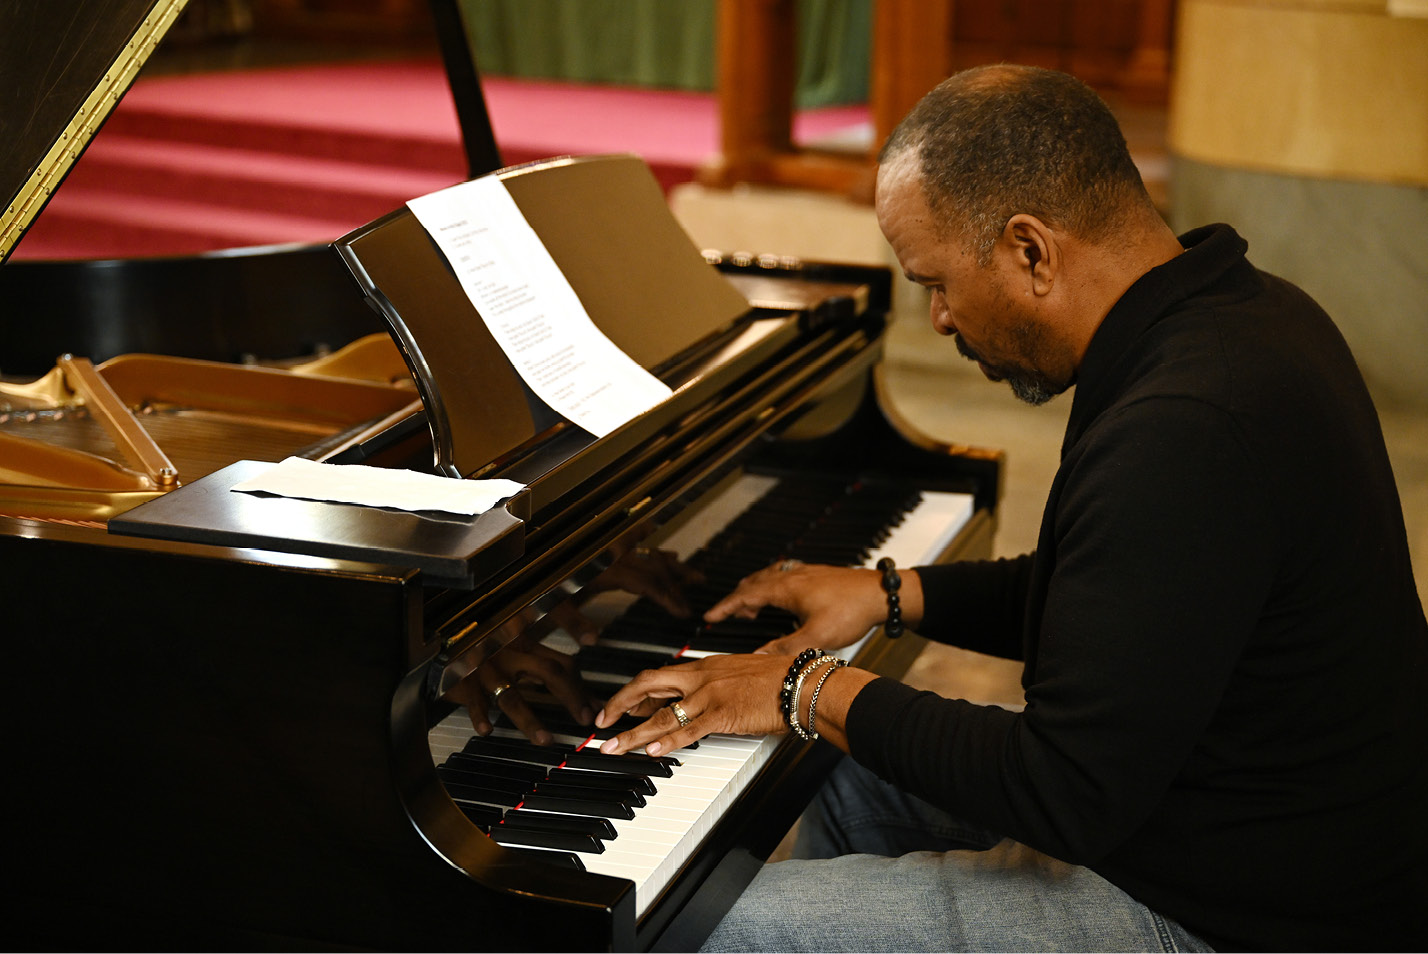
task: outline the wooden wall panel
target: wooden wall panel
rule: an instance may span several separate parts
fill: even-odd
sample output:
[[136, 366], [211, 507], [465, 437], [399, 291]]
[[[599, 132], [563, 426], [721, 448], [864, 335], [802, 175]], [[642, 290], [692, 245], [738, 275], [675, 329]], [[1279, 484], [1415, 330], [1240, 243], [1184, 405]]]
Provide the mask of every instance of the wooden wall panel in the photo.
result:
[[875, 173], [874, 153], [898, 121], [937, 82], [959, 69], [996, 62], [1012, 62], [1065, 70], [1098, 88], [1115, 89], [1129, 97], [1163, 102], [1168, 88], [1173, 0], [965, 0], [875, 0], [869, 106], [874, 126], [872, 153], [838, 154], [803, 147], [790, 141], [791, 87], [784, 74], [792, 74], [796, 32], [796, 4], [790, 0], [721, 0], [719, 51], [723, 154], [700, 172], [700, 182], [718, 187], [745, 181], [842, 193], [860, 201], [870, 201]]

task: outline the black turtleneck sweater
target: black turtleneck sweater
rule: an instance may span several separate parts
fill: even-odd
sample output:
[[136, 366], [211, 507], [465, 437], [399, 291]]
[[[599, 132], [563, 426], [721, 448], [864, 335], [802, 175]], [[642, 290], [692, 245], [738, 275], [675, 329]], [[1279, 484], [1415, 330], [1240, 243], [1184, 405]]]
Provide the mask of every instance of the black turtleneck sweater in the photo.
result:
[[1185, 252], [1136, 281], [1098, 328], [1080, 367], [1069, 423], [1034, 554], [1014, 560], [923, 568], [924, 636], [1025, 662], [1026, 709], [1020, 713], [943, 699], [882, 678], [859, 693], [847, 722], [852, 754], [883, 777], [933, 802], [1064, 860], [1085, 865], [1221, 949], [1428, 950], [1428, 628], [1413, 579], [1401, 508], [1374, 407], [1346, 344], [1325, 312], [1297, 288], [1248, 264], [1243, 239], [1223, 225], [1182, 236]]

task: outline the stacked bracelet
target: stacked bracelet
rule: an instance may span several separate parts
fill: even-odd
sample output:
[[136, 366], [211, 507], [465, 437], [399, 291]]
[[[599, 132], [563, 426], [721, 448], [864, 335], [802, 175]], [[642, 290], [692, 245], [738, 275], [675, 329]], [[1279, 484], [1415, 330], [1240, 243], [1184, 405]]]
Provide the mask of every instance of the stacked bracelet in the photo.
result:
[[805, 740], [809, 737], [806, 732], [797, 722], [797, 702], [803, 680], [819, 659], [827, 654], [821, 649], [807, 649], [800, 653], [790, 667], [782, 684], [780, 695], [780, 707], [785, 721], [789, 728]]
[[887, 596], [888, 616], [883, 628], [887, 638], [898, 638], [903, 632], [899, 591], [901, 582], [893, 560], [885, 557], [879, 560], [876, 566], [883, 574], [881, 584]]
[[807, 732], [810, 738], [815, 739], [819, 738], [816, 728], [816, 708], [823, 684], [836, 669], [847, 666], [846, 661], [835, 657], [830, 657], [832, 662], [820, 677], [815, 685], [810, 701]]

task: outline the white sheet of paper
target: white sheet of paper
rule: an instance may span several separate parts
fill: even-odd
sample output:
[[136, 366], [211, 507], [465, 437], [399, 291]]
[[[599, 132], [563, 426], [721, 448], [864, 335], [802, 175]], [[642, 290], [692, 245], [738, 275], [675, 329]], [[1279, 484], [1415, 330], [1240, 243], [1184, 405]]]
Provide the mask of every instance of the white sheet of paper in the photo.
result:
[[411, 471], [380, 468], [363, 465], [337, 465], [290, 457], [282, 462], [232, 487], [232, 491], [259, 491], [292, 498], [348, 503], [413, 511], [438, 511], [455, 514], [476, 515], [492, 509], [498, 502], [524, 489], [524, 484], [504, 479], [470, 480], [443, 477]]
[[563, 416], [599, 437], [670, 397], [671, 390], [612, 343], [591, 320], [581, 302], [499, 178], [487, 175], [407, 202], [409, 208], [446, 256], [467, 294], [502, 349], [532, 391]]

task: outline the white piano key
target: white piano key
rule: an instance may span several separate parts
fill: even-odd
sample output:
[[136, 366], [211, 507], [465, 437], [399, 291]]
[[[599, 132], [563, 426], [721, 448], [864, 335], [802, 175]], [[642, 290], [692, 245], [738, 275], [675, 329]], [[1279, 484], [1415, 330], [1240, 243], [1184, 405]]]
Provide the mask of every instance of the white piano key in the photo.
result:
[[[674, 754], [684, 762], [672, 778], [658, 781], [659, 794], [651, 798], [651, 806], [637, 812], [634, 819], [620, 821], [615, 825], [620, 837], [608, 844], [606, 854], [585, 861], [589, 870], [612, 874], [606, 863], [629, 868], [637, 858], [649, 858], [650, 866], [643, 878], [637, 880], [636, 899], [637, 916], [641, 914], [696, 850], [733, 801], [752, 779], [777, 746], [779, 737], [772, 737], [739, 739], [716, 758], [699, 758], [699, 750], [680, 750]], [[686, 827], [677, 845], [659, 857], [645, 850], [647, 835], [644, 826], [646, 817], [658, 817], [662, 800], [667, 797], [685, 804], [696, 803], [702, 807], [686, 820]], [[729, 757], [740, 746], [743, 750], [743, 759]], [[618, 846], [612, 854], [610, 846]]]
[[971, 494], [925, 491], [919, 503], [888, 536], [882, 545], [870, 553], [864, 565], [872, 568], [883, 557], [892, 557], [899, 567], [909, 567], [935, 561], [971, 518], [975, 500]]

